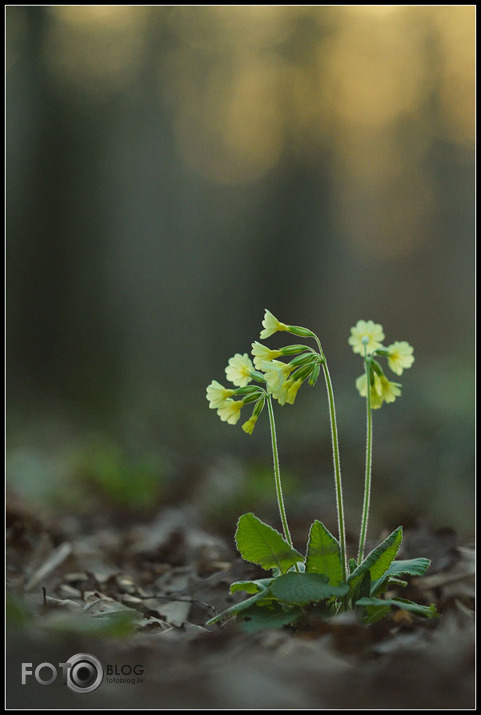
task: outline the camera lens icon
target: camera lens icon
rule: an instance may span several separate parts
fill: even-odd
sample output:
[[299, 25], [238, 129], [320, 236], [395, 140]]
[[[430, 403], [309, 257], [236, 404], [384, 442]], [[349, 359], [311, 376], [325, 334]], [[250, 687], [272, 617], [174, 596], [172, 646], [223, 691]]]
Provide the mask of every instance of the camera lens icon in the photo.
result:
[[67, 684], [70, 689], [78, 693], [88, 693], [93, 691], [98, 688], [103, 679], [103, 668], [101, 662], [94, 656], [89, 654], [81, 653], [73, 656], [66, 662], [70, 665], [67, 672]]

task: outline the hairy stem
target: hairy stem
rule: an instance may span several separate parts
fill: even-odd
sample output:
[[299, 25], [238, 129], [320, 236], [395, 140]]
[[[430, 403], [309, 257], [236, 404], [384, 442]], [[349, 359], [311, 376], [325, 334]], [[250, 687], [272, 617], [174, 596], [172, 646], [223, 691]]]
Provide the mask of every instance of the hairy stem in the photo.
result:
[[342, 482], [341, 476], [337, 421], [332, 383], [325, 356], [319, 338], [314, 336], [318, 346], [328, 395], [331, 432], [334, 465], [335, 485], [338, 526], [340, 549], [340, 555], [343, 573], [343, 580], [347, 582], [347, 561], [346, 538], [344, 512]]
[[289, 531], [283, 497], [280, 473], [279, 461], [274, 414], [271, 395], [267, 395], [267, 403], [269, 416], [273, 457], [275, 482], [277, 499], [281, 521], [283, 527], [284, 537], [291, 547], [293, 547], [291, 536]]
[[364, 358], [366, 374], [367, 397], [366, 398], [366, 455], [365, 476], [363, 506], [362, 512], [360, 536], [358, 556], [358, 564], [360, 564], [364, 557], [364, 551], [367, 531], [370, 503], [371, 487], [372, 465], [372, 417], [371, 394], [371, 362], [367, 355], [367, 350], [365, 345], [365, 354]]
[[[340, 549], [340, 555], [343, 572], [343, 580], [347, 581], [346, 554], [346, 538], [344, 518], [343, 496], [340, 464], [340, 460], [337, 423], [333, 390], [332, 383], [325, 358], [322, 364], [328, 395], [330, 419], [333, 454], [335, 481], [336, 498], [338, 522], [338, 526]], [[320, 356], [324, 357], [322, 351]]]

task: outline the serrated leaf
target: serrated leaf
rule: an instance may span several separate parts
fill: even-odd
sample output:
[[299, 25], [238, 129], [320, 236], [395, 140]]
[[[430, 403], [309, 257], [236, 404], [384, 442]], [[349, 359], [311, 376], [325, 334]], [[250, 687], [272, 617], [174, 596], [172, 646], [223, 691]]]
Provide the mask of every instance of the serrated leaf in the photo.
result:
[[289, 545], [279, 532], [263, 522], [251, 513], [243, 514], [239, 519], [235, 536], [237, 547], [243, 559], [249, 562], [259, 565], [266, 570], [278, 568], [282, 573], [299, 561], [303, 561], [303, 557], [299, 552]]
[[385, 606], [395, 607], [415, 613], [417, 615], [429, 618], [438, 615], [436, 607], [434, 603], [432, 603], [428, 606], [422, 605], [402, 598], [388, 599], [382, 599], [373, 597], [367, 598], [358, 599], [356, 605], [367, 607], [374, 606], [378, 607]]
[[241, 614], [240, 619], [243, 630], [247, 632], [254, 632], [270, 628], [277, 628], [286, 625], [294, 624], [301, 614], [301, 609], [297, 607], [287, 610], [275, 606], [272, 608], [254, 606]]
[[348, 577], [348, 582], [355, 581], [367, 571], [370, 571], [370, 576], [373, 581], [384, 575], [396, 555], [401, 543], [403, 534], [401, 525], [388, 536], [385, 540], [369, 553], [367, 557], [362, 562]]
[[230, 592], [231, 594], [238, 591], [243, 591], [252, 594], [254, 594], [266, 589], [270, 584], [272, 580], [270, 577], [265, 579], [261, 579], [250, 581], [240, 581], [232, 583], [230, 587]]
[[431, 563], [429, 559], [420, 557], [415, 559], [405, 560], [394, 560], [381, 578], [380, 578], [373, 583], [370, 596], [377, 596], [385, 590], [391, 585], [405, 587], [408, 582], [397, 577], [401, 575], [422, 576]]
[[422, 557], [406, 560], [394, 560], [390, 565], [386, 572], [388, 575], [395, 576], [405, 575], [422, 576], [429, 567], [431, 563], [429, 559]]
[[304, 605], [321, 601], [336, 596], [340, 597], [346, 594], [348, 590], [347, 584], [334, 585], [329, 584], [327, 576], [323, 574], [290, 572], [274, 579], [270, 587], [271, 594], [283, 601], [300, 605]]
[[311, 526], [309, 534], [305, 564], [307, 572], [327, 575], [329, 583], [336, 585], [343, 582], [343, 572], [341, 559], [339, 542], [320, 521], [316, 520]]

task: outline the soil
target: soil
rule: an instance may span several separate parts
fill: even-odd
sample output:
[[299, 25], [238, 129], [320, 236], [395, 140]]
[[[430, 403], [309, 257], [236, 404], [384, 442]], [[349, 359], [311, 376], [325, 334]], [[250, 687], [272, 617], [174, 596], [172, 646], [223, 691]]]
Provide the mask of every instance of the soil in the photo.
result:
[[[351, 613], [295, 629], [287, 627], [246, 634], [234, 623], [206, 627], [207, 620], [243, 595], [228, 596], [230, 582], [264, 575], [242, 561], [224, 535], [209, 532], [198, 520], [191, 505], [173, 505], [147, 520], [116, 512], [95, 517], [68, 515], [41, 519], [12, 498], [7, 505], [7, 709], [475, 709], [474, 544], [460, 542], [452, 529], [433, 531], [421, 523], [405, 534], [402, 557], [427, 556], [433, 563], [424, 578], [412, 579], [400, 595], [427, 604], [435, 602], [441, 616], [426, 621], [401, 610], [372, 626], [361, 625]], [[76, 693], [62, 681], [60, 664], [79, 653], [95, 655], [103, 665], [104, 676], [101, 685], [92, 692]], [[54, 664], [60, 676], [47, 687], [35, 681], [35, 668], [42, 663]], [[21, 683], [22, 663], [30, 663], [33, 673]], [[52, 672], [47, 666], [38, 673], [45, 681]]]

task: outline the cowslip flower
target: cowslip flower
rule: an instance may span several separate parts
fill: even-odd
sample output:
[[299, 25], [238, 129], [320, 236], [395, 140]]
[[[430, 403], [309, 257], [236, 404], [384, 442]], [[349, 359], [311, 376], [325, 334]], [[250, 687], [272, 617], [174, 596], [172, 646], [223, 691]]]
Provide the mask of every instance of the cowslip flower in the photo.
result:
[[390, 403], [395, 401], [396, 397], [401, 395], [400, 384], [389, 381], [384, 375], [380, 376], [381, 397], [386, 403]]
[[250, 382], [252, 378], [251, 374], [254, 369], [254, 366], [247, 353], [241, 354], [238, 353], [229, 359], [228, 365], [225, 370], [227, 379], [235, 385], [239, 387], [245, 387]]
[[389, 353], [388, 358], [388, 363], [389, 367], [395, 374], [400, 375], [404, 372], [402, 371], [411, 367], [414, 361], [413, 348], [407, 341], [397, 341], [387, 348]]
[[288, 379], [283, 385], [283, 389], [287, 389], [287, 395], [286, 400], [288, 404], [294, 404], [295, 399], [298, 391], [300, 387], [303, 383], [303, 379], [292, 380], [294, 379]]
[[374, 323], [372, 320], [367, 321], [359, 320], [356, 325], [351, 330], [351, 335], [347, 341], [352, 347], [354, 352], [363, 355], [365, 346], [367, 354], [371, 354], [375, 350], [381, 348], [384, 337], [383, 327], [379, 324]]
[[242, 426], [242, 430], [248, 434], [252, 434], [257, 421], [258, 417], [257, 415], [252, 415]]
[[276, 360], [272, 360], [271, 362], [265, 362], [260, 366], [263, 372], [266, 380], [268, 390], [277, 401], [283, 406], [287, 400], [289, 386], [285, 387], [286, 382], [292, 369], [291, 364]]
[[[389, 381], [385, 376], [374, 373], [373, 378], [373, 382], [371, 385], [371, 409], [378, 409], [382, 406], [383, 402], [390, 403], [395, 401], [396, 397], [401, 395], [400, 385]], [[367, 397], [367, 378], [365, 373], [356, 379], [356, 387], [362, 397]]]
[[221, 420], [225, 421], [229, 424], [235, 425], [239, 419], [241, 410], [244, 405], [244, 400], [234, 400], [231, 398], [227, 398], [218, 410], [218, 414]]
[[232, 397], [236, 390], [226, 388], [221, 385], [217, 380], [213, 380], [207, 388], [206, 391], [206, 396], [209, 403], [209, 407], [213, 409], [217, 409], [222, 406], [226, 399]]
[[260, 338], [265, 339], [269, 337], [273, 334], [278, 331], [284, 331], [288, 330], [288, 326], [286, 324], [279, 321], [277, 319], [270, 311], [266, 309], [263, 321], [262, 320], [263, 329], [260, 334]]
[[[371, 408], [375, 409], [380, 408], [382, 404], [380, 380], [379, 376], [374, 372], [374, 379], [371, 385]], [[362, 397], [367, 397], [367, 377], [364, 372], [360, 377], [356, 379], [356, 387]]]
[[282, 354], [282, 351], [277, 349], [271, 349], [255, 340], [252, 344], [252, 351], [254, 365], [257, 370], [262, 370], [262, 362], [268, 362], [278, 357]]
[[262, 390], [256, 402], [251, 416], [242, 426], [243, 431], [248, 434], [252, 434], [259, 416], [261, 413], [264, 407], [266, 399], [266, 394], [264, 390]]

